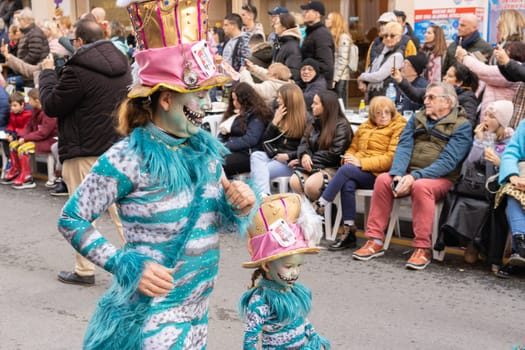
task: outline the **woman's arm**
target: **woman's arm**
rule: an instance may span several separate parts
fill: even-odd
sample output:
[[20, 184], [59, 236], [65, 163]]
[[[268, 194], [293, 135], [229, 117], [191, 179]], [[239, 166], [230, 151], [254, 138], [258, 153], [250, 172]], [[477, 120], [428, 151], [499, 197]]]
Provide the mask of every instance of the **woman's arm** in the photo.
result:
[[395, 66], [398, 70], [402, 67], [403, 63], [403, 57], [401, 53], [395, 52], [388, 57], [386, 61], [382, 64], [378, 70], [374, 72], [365, 72], [360, 75], [359, 80], [371, 83], [378, 83], [383, 81], [391, 75], [392, 69], [394, 66], [394, 58], [395, 60]]

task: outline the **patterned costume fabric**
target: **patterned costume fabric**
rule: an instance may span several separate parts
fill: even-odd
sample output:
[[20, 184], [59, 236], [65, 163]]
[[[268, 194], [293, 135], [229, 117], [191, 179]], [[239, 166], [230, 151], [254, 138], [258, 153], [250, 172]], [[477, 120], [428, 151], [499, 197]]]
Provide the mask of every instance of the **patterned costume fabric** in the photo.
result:
[[309, 289], [299, 283], [295, 283], [291, 286], [285, 287], [275, 282], [262, 278], [258, 283], [256, 287], [243, 294], [240, 304], [240, 310], [245, 322], [244, 350], [258, 349], [259, 337], [262, 332], [262, 350], [291, 350], [295, 349], [310, 350], [330, 349], [330, 344], [326, 339], [317, 334], [307, 317], [311, 307], [311, 293]]
[[[101, 156], [81, 185], [65, 206], [59, 222], [59, 230], [78, 252], [115, 276], [113, 286], [102, 298], [89, 325], [84, 342], [84, 349], [206, 349], [208, 298], [213, 289], [217, 274], [219, 257], [218, 222], [237, 224], [242, 233], [251, 221], [251, 216], [237, 218], [226, 201], [220, 181], [222, 157], [226, 151], [220, 143], [203, 130], [187, 139], [175, 138], [151, 124], [134, 130], [130, 136], [117, 143]], [[167, 295], [151, 298], [136, 291], [146, 261], [153, 261], [175, 270], [173, 276], [175, 287]], [[124, 230], [126, 245], [120, 250], [107, 240], [90, 224], [112, 204], [116, 202]]]

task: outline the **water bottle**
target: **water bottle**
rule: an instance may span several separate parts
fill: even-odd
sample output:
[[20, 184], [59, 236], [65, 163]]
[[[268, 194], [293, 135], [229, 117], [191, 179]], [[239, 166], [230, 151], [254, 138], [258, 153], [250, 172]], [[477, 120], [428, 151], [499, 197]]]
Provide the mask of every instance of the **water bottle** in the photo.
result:
[[363, 99], [361, 99], [359, 105], [358, 113], [359, 117], [365, 117], [366, 119], [366, 111], [365, 100]]
[[397, 93], [393, 83], [389, 83], [388, 87], [386, 90], [386, 97], [392, 100], [393, 103], [396, 104], [396, 99]]

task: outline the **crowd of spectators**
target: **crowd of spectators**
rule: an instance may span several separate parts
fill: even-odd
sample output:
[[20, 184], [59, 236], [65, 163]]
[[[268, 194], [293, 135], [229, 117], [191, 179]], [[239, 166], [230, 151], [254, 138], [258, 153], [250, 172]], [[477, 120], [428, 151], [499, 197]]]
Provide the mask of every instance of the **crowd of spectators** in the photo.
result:
[[[295, 14], [280, 5], [268, 11], [272, 28], [265, 28], [257, 21], [258, 9], [250, 3], [243, 5], [240, 13], [227, 13], [222, 24], [210, 28], [209, 38], [218, 67], [233, 77], [233, 84], [224, 88], [225, 108], [218, 136], [230, 152], [223, 167], [228, 178], [247, 172], [264, 195], [271, 192], [270, 181], [277, 177], [288, 176], [291, 190], [303, 194], [315, 204], [319, 214], [341, 193], [343, 220], [341, 233], [329, 249], [339, 250], [356, 246], [356, 216], [355, 193], [356, 189], [373, 189], [372, 205], [365, 231], [367, 242], [352, 254], [356, 260], [366, 261], [384, 254], [384, 233], [395, 198], [409, 196], [418, 212], [413, 214], [414, 250], [406, 264], [407, 268], [422, 270], [430, 263], [433, 249], [430, 238], [436, 203], [445, 201], [442, 223], [466, 194], [457, 190], [475, 168], [486, 180], [499, 172], [498, 189], [483, 202], [496, 204], [500, 209], [486, 209], [493, 215], [506, 211], [512, 238], [511, 264], [503, 266], [506, 231], [496, 225], [492, 232], [478, 234], [500, 239], [487, 239], [455, 233], [457, 239], [441, 238], [439, 249], [451, 242], [470, 251], [469, 262], [490, 255], [489, 264], [496, 274], [505, 278], [525, 263], [525, 240], [522, 225], [525, 172], [521, 164], [525, 107], [525, 20], [518, 10], [503, 10], [497, 23], [498, 41], [493, 47], [481, 37], [479, 19], [473, 14], [462, 14], [454, 39], [448, 45], [442, 28], [435, 24], [428, 25], [422, 42], [416, 37], [404, 10], [382, 13], [378, 19], [378, 36], [371, 39], [363, 69], [357, 75], [350, 69], [354, 39], [341, 12], [327, 12], [322, 1], [311, 1], [301, 6], [302, 14]], [[35, 181], [22, 168], [24, 154], [58, 152], [59, 156], [47, 185], [58, 185], [61, 172], [61, 162], [80, 156], [97, 157], [118, 138], [109, 125], [98, 131], [108, 137], [80, 145], [70, 131], [85, 127], [86, 120], [79, 115], [109, 115], [112, 108], [99, 102], [116, 93], [102, 94], [98, 103], [106, 109], [93, 114], [94, 106], [84, 106], [77, 97], [95, 92], [83, 90], [91, 84], [83, 66], [88, 64], [98, 82], [105, 81], [104, 88], [110, 87], [119, 79], [118, 91], [127, 82], [136, 42], [118, 21], [106, 21], [104, 8], [95, 8], [73, 24], [69, 17], [61, 16], [38, 23], [30, 8], [22, 8], [20, 1], [4, 0], [0, 2], [0, 34], [3, 44], [0, 50], [7, 69], [7, 80], [0, 89], [0, 109], [0, 130], [4, 132], [2, 182], [20, 188], [31, 188]], [[19, 126], [21, 112], [45, 122], [58, 119], [58, 133], [49, 132], [52, 142], [44, 148], [23, 146], [29, 118]], [[348, 84], [352, 77], [357, 78], [358, 86], [369, 106], [367, 120], [353, 132], [344, 112], [348, 99]], [[115, 59], [102, 65], [89, 54], [111, 54]], [[30, 95], [27, 106], [21, 93], [36, 87], [41, 95]], [[388, 86], [395, 87], [396, 97], [385, 97]], [[78, 184], [77, 180], [66, 181], [70, 193]], [[64, 281], [79, 277], [64, 272]], [[92, 127], [102, 124], [95, 120], [86, 122]], [[93, 153], [83, 153], [86, 147], [97, 150]], [[492, 144], [484, 141], [495, 133]], [[114, 72], [115, 62], [124, 64]], [[210, 92], [214, 101], [218, 88]], [[68, 98], [76, 90], [75, 98]]]

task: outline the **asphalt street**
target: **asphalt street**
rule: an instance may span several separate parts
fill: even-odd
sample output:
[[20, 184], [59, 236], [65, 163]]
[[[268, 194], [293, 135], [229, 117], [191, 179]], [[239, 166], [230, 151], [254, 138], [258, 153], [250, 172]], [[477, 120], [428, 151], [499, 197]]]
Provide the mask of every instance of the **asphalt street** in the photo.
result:
[[[443, 263], [432, 263], [425, 271], [407, 271], [403, 264], [410, 254], [407, 247], [393, 244], [384, 257], [367, 262], [353, 261], [349, 250], [333, 253], [323, 249], [320, 254], [307, 256], [299, 281], [309, 287], [313, 293], [313, 306], [310, 319], [317, 331], [329, 339], [333, 349], [390, 349], [459, 350], [481, 349], [510, 350], [518, 344], [525, 345], [525, 279], [500, 280], [490, 274], [481, 264], [465, 265], [460, 256], [448, 255]], [[40, 180], [35, 190], [15, 190], [0, 184], [0, 235], [0, 350], [31, 350], [35, 349], [58, 350], [81, 349], [83, 334], [98, 299], [111, 283], [111, 276], [102, 270], [97, 271], [95, 287], [84, 287], [62, 284], [56, 280], [57, 272], [73, 268], [73, 250], [56, 230], [56, 220], [66, 199], [50, 197]], [[208, 346], [209, 350], [242, 349], [243, 325], [238, 316], [237, 304], [241, 295], [250, 281], [251, 270], [244, 269], [239, 265], [248, 259], [245, 241], [231, 234], [222, 234], [221, 239], [221, 267], [215, 291], [211, 298]], [[117, 242], [115, 230], [108, 216], [103, 216], [98, 227], [113, 241]]]

